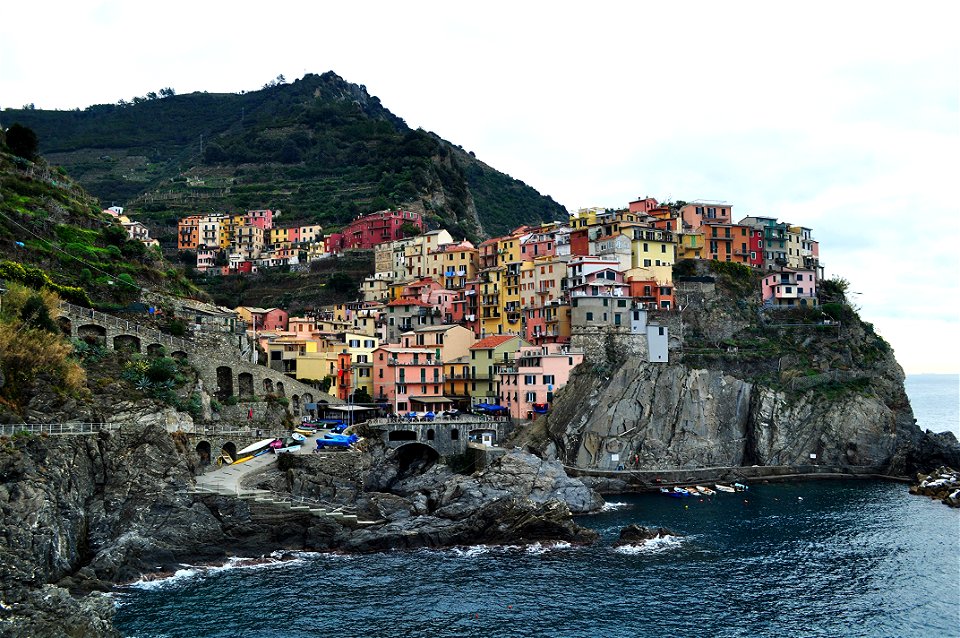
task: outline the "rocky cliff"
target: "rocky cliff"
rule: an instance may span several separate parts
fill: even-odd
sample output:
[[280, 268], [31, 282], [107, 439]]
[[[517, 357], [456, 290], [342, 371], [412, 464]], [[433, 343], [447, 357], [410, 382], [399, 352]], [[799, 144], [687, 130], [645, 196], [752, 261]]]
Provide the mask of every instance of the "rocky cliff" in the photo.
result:
[[936, 458], [951, 459], [950, 444], [922, 433], [916, 425], [903, 384], [904, 376], [889, 345], [846, 304], [827, 304], [824, 308], [777, 311], [760, 308], [749, 271], [721, 265], [719, 271], [697, 273], [696, 281], [677, 281], [681, 312], [654, 318], [671, 329], [670, 363], [650, 363], [637, 356], [613, 356], [585, 363], [561, 392], [550, 414], [539, 420], [518, 439], [573, 468], [591, 470], [659, 470], [761, 465], [819, 465], [868, 468], [905, 475]]

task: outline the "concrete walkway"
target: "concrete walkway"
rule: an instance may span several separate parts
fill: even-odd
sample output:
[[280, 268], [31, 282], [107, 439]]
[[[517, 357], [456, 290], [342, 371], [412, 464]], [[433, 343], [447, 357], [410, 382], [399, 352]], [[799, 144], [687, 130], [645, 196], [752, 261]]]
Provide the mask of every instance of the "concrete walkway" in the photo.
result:
[[[197, 487], [202, 490], [211, 491], [222, 494], [241, 496], [248, 494], [270, 493], [263, 490], [251, 490], [242, 488], [242, 480], [247, 476], [277, 462], [278, 455], [271, 451], [248, 461], [237, 465], [227, 465], [204, 473], [196, 478]], [[289, 453], [294, 454], [309, 454], [316, 446], [315, 442], [317, 434], [308, 436], [299, 450]]]

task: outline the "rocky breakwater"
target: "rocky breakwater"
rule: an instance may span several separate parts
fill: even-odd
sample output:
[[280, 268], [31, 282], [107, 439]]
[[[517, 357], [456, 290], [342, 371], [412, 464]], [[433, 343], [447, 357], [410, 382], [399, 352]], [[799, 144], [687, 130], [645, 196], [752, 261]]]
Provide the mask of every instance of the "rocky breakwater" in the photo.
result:
[[661, 527], [655, 528], [649, 528], [635, 524], [631, 524], [621, 530], [618, 540], [614, 542], [614, 547], [631, 546], [643, 545], [649, 541], [654, 541], [658, 539], [671, 538], [677, 538], [681, 536], [670, 529]]
[[919, 473], [916, 477], [916, 482], [911, 485], [909, 489], [910, 493], [929, 497], [952, 507], [960, 507], [960, 472], [950, 468], [941, 466], [936, 470], [928, 474]]

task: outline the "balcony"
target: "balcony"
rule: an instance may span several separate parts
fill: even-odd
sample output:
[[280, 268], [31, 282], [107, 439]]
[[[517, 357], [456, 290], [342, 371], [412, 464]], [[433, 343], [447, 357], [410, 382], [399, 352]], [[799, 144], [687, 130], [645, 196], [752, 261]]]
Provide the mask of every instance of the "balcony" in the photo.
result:
[[392, 358], [387, 360], [387, 366], [438, 366], [443, 365], [442, 361], [438, 359], [427, 359], [423, 361], [411, 362], [413, 361], [402, 361]]
[[521, 312], [507, 312], [507, 321], [511, 323], [516, 323], [520, 321], [521, 317]]

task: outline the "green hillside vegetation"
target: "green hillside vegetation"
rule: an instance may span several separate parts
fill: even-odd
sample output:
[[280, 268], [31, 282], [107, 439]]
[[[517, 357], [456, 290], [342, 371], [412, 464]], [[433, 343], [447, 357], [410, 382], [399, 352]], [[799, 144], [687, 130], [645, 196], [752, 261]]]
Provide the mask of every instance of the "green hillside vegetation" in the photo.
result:
[[282, 224], [319, 223], [332, 231], [359, 214], [397, 206], [422, 211], [432, 225], [472, 239], [500, 233], [522, 224], [565, 217], [564, 207], [526, 185], [479, 162], [472, 155], [430, 133], [411, 129], [360, 87], [330, 72], [239, 94], [196, 93], [151, 99], [139, 98], [133, 103], [91, 106], [82, 111], [4, 110], [4, 122], [20, 122], [38, 132], [41, 151], [107, 204], [121, 204], [152, 228], [161, 242], [172, 243], [175, 218], [188, 214], [268, 208], [283, 211]]
[[140, 242], [128, 240], [126, 232], [116, 220], [104, 214], [98, 202], [89, 195], [60, 168], [52, 168], [39, 158], [35, 162], [0, 150], [0, 248], [5, 259], [0, 262], [0, 278], [56, 293], [66, 300], [83, 305], [97, 304], [111, 306], [124, 305], [138, 298], [141, 287], [176, 294], [198, 294], [199, 290], [183, 277], [179, 270], [168, 266], [156, 250], [149, 250]]

